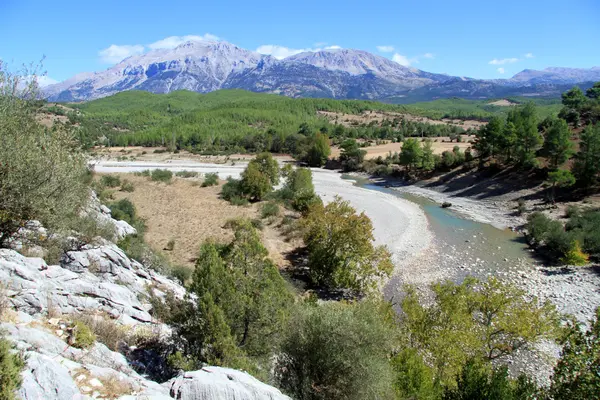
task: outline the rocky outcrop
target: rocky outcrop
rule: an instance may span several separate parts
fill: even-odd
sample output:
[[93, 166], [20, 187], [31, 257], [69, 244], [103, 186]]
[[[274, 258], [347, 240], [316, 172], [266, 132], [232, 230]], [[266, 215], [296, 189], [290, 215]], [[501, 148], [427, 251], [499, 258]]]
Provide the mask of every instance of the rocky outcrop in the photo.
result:
[[163, 384], [164, 387], [168, 388], [171, 396], [177, 399], [221, 400], [236, 399], [251, 399], [290, 400], [290, 398], [284, 395], [278, 390], [257, 380], [248, 374], [232, 369], [217, 367], [206, 367], [199, 371], [187, 372]]
[[[18, 394], [20, 398], [29, 400], [48, 399], [63, 400], [100, 398], [139, 399], [187, 399], [276, 400], [288, 398], [275, 389], [242, 372], [223, 368], [207, 367], [199, 371], [185, 373], [161, 385], [136, 371], [146, 370], [138, 359], [128, 359], [135, 351], [135, 346], [130, 347], [123, 343], [123, 355], [98, 342], [88, 349], [75, 348], [69, 321], [79, 314], [92, 314], [97, 318], [109, 320], [127, 332], [148, 331], [158, 339], [171, 331], [168, 327], [152, 319], [148, 293], [164, 297], [169, 291], [179, 298], [185, 295], [185, 289], [177, 283], [131, 259], [116, 244], [97, 237], [92, 243], [64, 253], [59, 265], [48, 265], [42, 258], [22, 256], [15, 248], [21, 248], [18, 238], [13, 243], [14, 249], [0, 249], [0, 302], [8, 307], [0, 316], [0, 330], [26, 358], [27, 365], [23, 373], [23, 382]], [[88, 215], [122, 227], [118, 235], [131, 234], [133, 228], [124, 222], [113, 221], [108, 210], [97, 202]], [[28, 234], [45, 237], [47, 233], [39, 223], [29, 223], [26, 228]]]

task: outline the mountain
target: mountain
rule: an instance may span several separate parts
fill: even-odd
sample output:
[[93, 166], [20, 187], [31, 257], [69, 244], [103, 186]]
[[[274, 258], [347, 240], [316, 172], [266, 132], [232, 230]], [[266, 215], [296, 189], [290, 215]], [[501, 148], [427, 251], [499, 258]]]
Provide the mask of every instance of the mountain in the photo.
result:
[[280, 94], [293, 97], [325, 97], [343, 99], [367, 99], [400, 102], [420, 101], [455, 96], [472, 99], [507, 96], [558, 96], [566, 85], [600, 80], [600, 67], [589, 69], [559, 68], [548, 68], [542, 71], [524, 70], [510, 79], [498, 80], [481, 80], [431, 73], [414, 68], [403, 66], [389, 59], [360, 50], [336, 49], [300, 53], [281, 60], [244, 49], [226, 42], [216, 41], [194, 41], [185, 43], [173, 49], [162, 49], [131, 57], [102, 72], [80, 74], [63, 82], [45, 88], [45, 95], [52, 101], [83, 101], [108, 96], [125, 90], [142, 90], [158, 93], [165, 93], [182, 89], [204, 93], [226, 88]]
[[195, 41], [182, 44], [174, 49], [161, 49], [152, 51], [142, 55], [129, 57], [112, 67], [102, 72], [81, 74], [64, 82], [49, 86], [44, 91], [51, 100], [60, 101], [73, 101], [86, 100], [108, 96], [122, 91], [135, 89], [159, 93], [167, 93], [171, 91], [183, 89], [199, 92], [207, 92], [218, 90], [231, 74], [255, 67], [260, 62], [274, 62], [273, 58], [243, 49], [229, 43], [208, 41]]
[[537, 70], [526, 69], [516, 74], [510, 79], [511, 83], [544, 84], [574, 84], [584, 82], [600, 81], [600, 67], [593, 67], [589, 69], [577, 68], [564, 68], [550, 67], [541, 71]]

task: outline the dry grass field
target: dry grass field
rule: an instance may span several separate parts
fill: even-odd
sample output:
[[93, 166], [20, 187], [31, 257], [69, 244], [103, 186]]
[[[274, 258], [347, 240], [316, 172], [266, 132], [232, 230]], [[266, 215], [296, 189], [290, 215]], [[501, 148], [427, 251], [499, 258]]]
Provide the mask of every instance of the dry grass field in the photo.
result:
[[[468, 140], [474, 140], [474, 137], [469, 137], [463, 134], [461, 143], [454, 142], [450, 142], [450, 138], [446, 137], [432, 138], [433, 141], [432, 146], [435, 154], [440, 154], [446, 151], [451, 151], [455, 146], [459, 146], [463, 151], [471, 146], [473, 144]], [[388, 152], [400, 152], [402, 147], [402, 143], [395, 143], [389, 142], [385, 144], [375, 145], [361, 148], [367, 152], [365, 159], [373, 159], [379, 157], [379, 156], [384, 157], [390, 153]], [[331, 158], [338, 158], [342, 150], [338, 147], [332, 147]]]
[[[116, 200], [127, 198], [135, 205], [138, 215], [146, 221], [147, 229], [145, 240], [153, 248], [161, 252], [173, 263], [193, 267], [201, 243], [207, 239], [213, 238], [219, 241], [230, 241], [233, 236], [232, 231], [224, 227], [227, 221], [234, 218], [259, 218], [258, 205], [242, 206], [235, 206], [219, 198], [221, 185], [203, 188], [199, 185], [200, 179], [173, 178], [172, 184], [152, 182], [149, 178], [124, 173], [116, 175], [133, 183], [135, 190], [130, 193], [118, 191], [113, 194]], [[271, 259], [281, 268], [285, 268], [288, 264], [285, 254], [295, 248], [298, 244], [293, 242], [287, 242], [276, 226], [276, 222], [271, 225], [266, 225], [261, 233], [265, 247], [269, 250]], [[175, 245], [172, 251], [164, 250], [169, 240], [175, 240]]]

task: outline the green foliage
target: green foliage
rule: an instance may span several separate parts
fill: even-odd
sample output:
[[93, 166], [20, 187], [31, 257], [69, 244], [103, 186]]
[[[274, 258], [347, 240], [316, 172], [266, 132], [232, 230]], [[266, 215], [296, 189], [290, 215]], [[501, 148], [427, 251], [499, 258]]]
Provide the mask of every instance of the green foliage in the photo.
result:
[[113, 175], [103, 175], [100, 181], [103, 186], [110, 188], [115, 188], [121, 185], [121, 181], [119, 176]]
[[548, 159], [550, 168], [552, 169], [556, 169], [566, 162], [573, 154], [573, 144], [571, 141], [571, 133], [567, 124], [563, 119], [552, 119], [550, 125], [546, 131], [543, 151]]
[[407, 166], [409, 171], [416, 168], [420, 167], [423, 155], [423, 151], [419, 142], [415, 139], [407, 139], [403, 144], [400, 155], [400, 164]]
[[152, 181], [159, 182], [170, 183], [172, 180], [173, 175], [172, 171], [164, 169], [153, 169], [150, 176]]
[[22, 381], [21, 373], [25, 367], [26, 363], [24, 357], [19, 353], [14, 351], [14, 347], [9, 340], [0, 337], [0, 400], [16, 400], [16, 391], [20, 388]]
[[581, 246], [577, 240], [573, 240], [570, 247], [563, 258], [561, 258], [561, 262], [567, 265], [571, 265], [580, 266], [585, 265], [589, 263], [589, 256], [582, 251]]
[[305, 303], [297, 307], [286, 330], [285, 338], [282, 344], [275, 371], [279, 384], [289, 395], [298, 400], [313, 399], [381, 399], [392, 398], [392, 375], [388, 357], [394, 346], [395, 332], [390, 305], [371, 300], [367, 300], [356, 303], [327, 302], [320, 305]]
[[281, 212], [280, 208], [278, 204], [274, 202], [267, 202], [262, 205], [261, 210], [261, 218], [266, 218], [279, 216], [280, 212]]
[[544, 140], [538, 131], [537, 124], [537, 117], [535, 103], [529, 102], [524, 107], [510, 111], [507, 118], [507, 122], [514, 124], [516, 131], [516, 151], [517, 161], [522, 165], [526, 167], [534, 166], [536, 152]]
[[233, 199], [241, 198], [243, 194], [241, 185], [241, 181], [229, 177], [226, 183], [222, 186], [220, 196], [225, 200], [229, 201], [233, 203]]
[[201, 368], [201, 364], [195, 359], [191, 357], [184, 356], [181, 352], [178, 351], [172, 354], [167, 357], [167, 361], [171, 368], [175, 370], [192, 371], [196, 370]]
[[596, 183], [597, 178], [600, 171], [600, 123], [593, 126], [591, 125], [587, 126], [581, 135], [580, 150], [577, 154], [573, 171], [578, 181], [588, 187]]
[[301, 222], [304, 232], [304, 239], [309, 253], [308, 262], [310, 277], [315, 284], [324, 286], [333, 289], [346, 288], [361, 292], [368, 291], [375, 288], [379, 279], [389, 276], [393, 268], [389, 253], [383, 246], [377, 247], [373, 246], [373, 227], [369, 218], [364, 213], [358, 214], [347, 202], [336, 196], [334, 201], [325, 206], [318, 204], [313, 205]]
[[596, 209], [588, 209], [571, 216], [565, 228], [574, 237], [578, 239], [584, 252], [596, 258], [600, 257], [600, 231], [597, 226], [600, 226], [600, 210]]
[[302, 212], [306, 212], [310, 207], [312, 205], [320, 202], [320, 198], [315, 194], [314, 187], [312, 180], [312, 171], [307, 168], [296, 168], [286, 172], [287, 178], [284, 187], [277, 192], [277, 197], [284, 201], [295, 210]]
[[582, 327], [575, 323], [571, 323], [570, 333], [567, 337], [563, 346], [561, 357], [554, 369], [550, 392], [553, 399], [558, 400], [580, 400], [597, 398], [600, 386], [600, 376], [598, 372], [600, 368], [600, 308], [597, 308], [595, 317], [590, 323], [589, 329], [583, 333]]
[[216, 173], [207, 173], [204, 177], [204, 179], [202, 183], [202, 187], [206, 187], [219, 185], [218, 184], [218, 174]]
[[118, 220], [122, 220], [127, 222], [132, 225], [136, 219], [136, 212], [135, 207], [131, 201], [127, 199], [122, 199], [114, 203], [109, 204], [108, 206], [111, 211], [111, 215], [114, 219]]
[[76, 321], [73, 326], [74, 334], [74, 340], [73, 347], [83, 349], [87, 349], [94, 345], [96, 340], [96, 336], [93, 332], [88, 325], [81, 321]]
[[556, 188], [565, 188], [573, 186], [575, 184], [576, 180], [573, 174], [569, 170], [559, 169], [548, 174], [548, 182], [551, 186], [551, 200], [554, 201], [555, 191]]
[[304, 161], [311, 167], [322, 167], [326, 162], [328, 158], [331, 153], [329, 138], [324, 134], [317, 132], [310, 140], [309, 146], [305, 156], [301, 158]]
[[535, 383], [524, 375], [520, 375], [516, 381], [509, 378], [507, 366], [491, 369], [488, 366], [470, 358], [465, 365], [457, 378], [457, 387], [447, 387], [444, 392], [442, 398], [445, 400], [477, 400], [481, 399], [494, 400], [533, 400], [539, 398], [540, 391]]
[[434, 373], [433, 369], [425, 363], [417, 349], [411, 348], [404, 348], [390, 360], [395, 379], [393, 386], [398, 398], [403, 399], [437, 400], [440, 396], [440, 390], [439, 386], [435, 384]]
[[424, 142], [422, 150], [421, 165], [422, 169], [427, 172], [434, 170], [436, 166], [434, 152], [433, 154], [432, 141], [429, 139]]
[[342, 164], [343, 169], [346, 171], [353, 171], [358, 170], [363, 161], [367, 151], [361, 149], [355, 139], [347, 139], [340, 145], [341, 153], [339, 159]]
[[485, 282], [469, 277], [461, 284], [450, 282], [433, 284], [434, 302], [429, 306], [424, 306], [425, 302], [413, 287], [407, 287], [407, 296], [402, 300], [403, 322], [407, 344], [424, 353], [434, 369], [436, 381], [445, 386], [454, 386], [455, 379], [470, 358], [482, 359], [487, 362], [502, 358], [539, 340], [556, 338], [559, 333], [559, 315], [550, 303], [539, 304], [536, 299], [527, 299], [523, 291], [493, 278]]
[[62, 229], [69, 224], [89, 198], [89, 193], [85, 179], [87, 174], [86, 162], [74, 138], [74, 132], [59, 124], [53, 129], [44, 128], [35, 120], [37, 92], [35, 83], [25, 88], [19, 77], [12, 75], [0, 63], [0, 131], [2, 135], [0, 142], [0, 219], [0, 246], [28, 220], [37, 219], [48, 229], [57, 230]]
[[132, 192], [135, 190], [133, 183], [132, 183], [127, 180], [123, 180], [121, 184], [121, 186], [120, 190], [122, 191], [131, 193]]
[[269, 176], [261, 171], [259, 165], [251, 162], [242, 173], [242, 178], [240, 183], [242, 192], [248, 199], [256, 201], [262, 200], [273, 188], [271, 180]]
[[279, 183], [280, 172], [278, 162], [274, 159], [270, 153], [265, 152], [257, 155], [254, 159], [250, 161], [249, 165], [255, 165], [258, 171], [263, 174], [267, 176], [272, 186]]
[[173, 326], [185, 349], [185, 354], [200, 361], [215, 365], [224, 365], [232, 367], [242, 367], [247, 364], [246, 355], [265, 361], [278, 345], [292, 299], [286, 285], [274, 264], [266, 257], [268, 253], [261, 243], [257, 230], [246, 220], [237, 220], [230, 223], [234, 230], [234, 240], [227, 245], [219, 245], [209, 241], [202, 245], [189, 290], [199, 298], [196, 303], [187, 301], [173, 308], [168, 321]]
[[182, 170], [184, 171], [179, 171], [175, 173], [175, 176], [183, 178], [193, 178], [198, 176], [198, 172], [194, 171]]

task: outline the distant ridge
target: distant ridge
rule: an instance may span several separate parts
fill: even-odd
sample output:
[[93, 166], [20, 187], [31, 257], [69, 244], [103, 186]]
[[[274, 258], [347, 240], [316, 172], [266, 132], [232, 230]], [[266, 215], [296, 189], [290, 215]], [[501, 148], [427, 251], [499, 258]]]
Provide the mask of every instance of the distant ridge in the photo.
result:
[[79, 74], [65, 81], [45, 88], [44, 93], [51, 101], [84, 101], [103, 97], [127, 90], [143, 90], [155, 93], [168, 93], [175, 90], [187, 90], [204, 93], [224, 88], [235, 88], [259, 92], [274, 93], [294, 97], [322, 97], [344, 99], [366, 99], [399, 102], [421, 101], [454, 96], [475, 99], [505, 96], [558, 96], [569, 85], [580, 83], [584, 84], [600, 80], [600, 66], [589, 69], [565, 68], [548, 68], [542, 71], [525, 70], [506, 80], [482, 80], [431, 73], [414, 68], [403, 66], [389, 59], [360, 50], [346, 49], [333, 49], [301, 53], [281, 60], [244, 49], [224, 41], [195, 41], [184, 43], [173, 49], [161, 49], [127, 58], [105, 71]]

